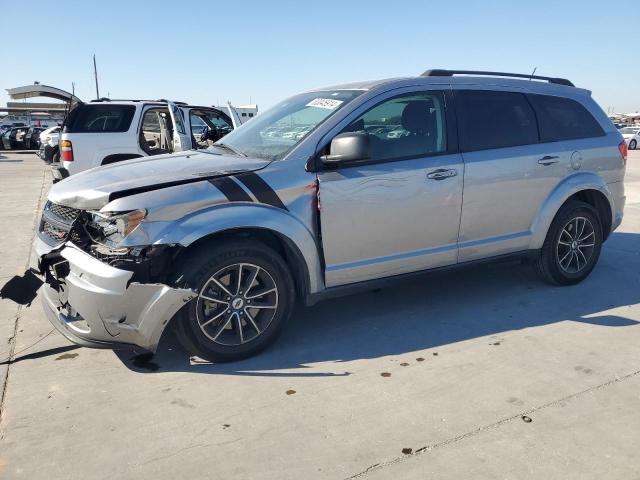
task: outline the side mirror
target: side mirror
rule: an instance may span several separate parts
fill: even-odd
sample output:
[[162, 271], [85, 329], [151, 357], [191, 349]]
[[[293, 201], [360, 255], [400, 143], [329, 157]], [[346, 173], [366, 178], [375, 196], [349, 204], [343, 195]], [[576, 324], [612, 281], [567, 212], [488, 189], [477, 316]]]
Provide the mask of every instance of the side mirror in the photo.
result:
[[334, 166], [347, 161], [365, 160], [370, 158], [370, 144], [368, 135], [360, 132], [346, 132], [336, 136], [332, 141], [330, 147], [330, 154], [321, 156], [320, 160], [326, 165]]

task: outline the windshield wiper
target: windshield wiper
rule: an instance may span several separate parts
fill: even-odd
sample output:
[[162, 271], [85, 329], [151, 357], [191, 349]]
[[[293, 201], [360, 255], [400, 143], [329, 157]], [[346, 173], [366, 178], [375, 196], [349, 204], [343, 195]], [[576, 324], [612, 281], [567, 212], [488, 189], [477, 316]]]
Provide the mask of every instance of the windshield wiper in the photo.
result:
[[248, 156], [243, 153], [238, 151], [227, 145], [223, 143], [214, 143], [213, 146], [215, 147], [219, 147], [228, 151], [233, 152], [231, 153], [241, 156], [246, 157]]

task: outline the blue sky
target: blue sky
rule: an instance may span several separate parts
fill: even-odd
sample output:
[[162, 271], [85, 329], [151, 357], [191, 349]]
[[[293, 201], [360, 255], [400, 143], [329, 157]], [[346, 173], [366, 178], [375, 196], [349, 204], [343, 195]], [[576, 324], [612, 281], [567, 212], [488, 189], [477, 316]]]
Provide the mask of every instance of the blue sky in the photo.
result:
[[74, 80], [78, 97], [89, 100], [95, 96], [91, 58], [97, 56], [101, 93], [116, 98], [168, 98], [206, 105], [229, 101], [236, 104], [255, 102], [263, 109], [283, 98], [309, 88], [351, 81], [418, 74], [429, 68], [483, 69], [529, 73], [537, 66], [537, 74], [566, 77], [590, 90], [603, 108], [615, 107], [616, 111], [640, 111], [640, 60], [637, 34], [640, 30], [640, 6], [637, 1], [467, 1], [331, 1], [219, 1], [70, 1], [2, 2], [0, 13], [0, 35], [2, 39], [2, 65], [0, 69], [0, 104], [9, 100], [4, 89], [37, 81], [69, 90]]

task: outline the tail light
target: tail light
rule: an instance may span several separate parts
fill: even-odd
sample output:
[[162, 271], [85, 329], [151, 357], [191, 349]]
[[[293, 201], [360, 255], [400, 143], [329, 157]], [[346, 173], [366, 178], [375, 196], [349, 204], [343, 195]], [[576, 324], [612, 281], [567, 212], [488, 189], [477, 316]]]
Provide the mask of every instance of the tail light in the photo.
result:
[[68, 140], [61, 140], [60, 145], [61, 157], [63, 161], [73, 161], [74, 159], [73, 155], [72, 142]]
[[618, 146], [621, 155], [624, 163], [626, 165], [627, 158], [628, 154], [628, 147], [625, 141], [623, 140]]

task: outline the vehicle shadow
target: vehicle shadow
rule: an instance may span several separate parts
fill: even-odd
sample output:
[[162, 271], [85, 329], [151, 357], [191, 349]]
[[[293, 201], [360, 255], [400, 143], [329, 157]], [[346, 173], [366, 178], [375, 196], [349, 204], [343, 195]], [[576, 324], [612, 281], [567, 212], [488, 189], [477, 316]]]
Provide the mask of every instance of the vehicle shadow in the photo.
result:
[[[135, 371], [177, 371], [226, 375], [289, 377], [304, 377], [350, 375], [335, 364], [355, 360], [406, 354], [475, 338], [571, 320], [607, 328], [636, 326], [640, 322], [610, 313], [613, 308], [640, 303], [640, 234], [614, 233], [604, 248], [598, 265], [590, 277], [579, 285], [568, 287], [554, 287], [541, 282], [530, 268], [521, 266], [516, 262], [480, 265], [445, 272], [428, 274], [386, 289], [326, 301], [310, 308], [298, 307], [291, 323], [274, 346], [258, 356], [233, 363], [220, 364], [192, 361], [189, 356], [177, 343], [172, 333], [165, 335], [155, 357], [132, 357], [130, 352], [116, 352], [125, 365]], [[322, 362], [333, 362], [322, 366], [332, 371], [323, 372], [321, 367], [309, 365]]]

